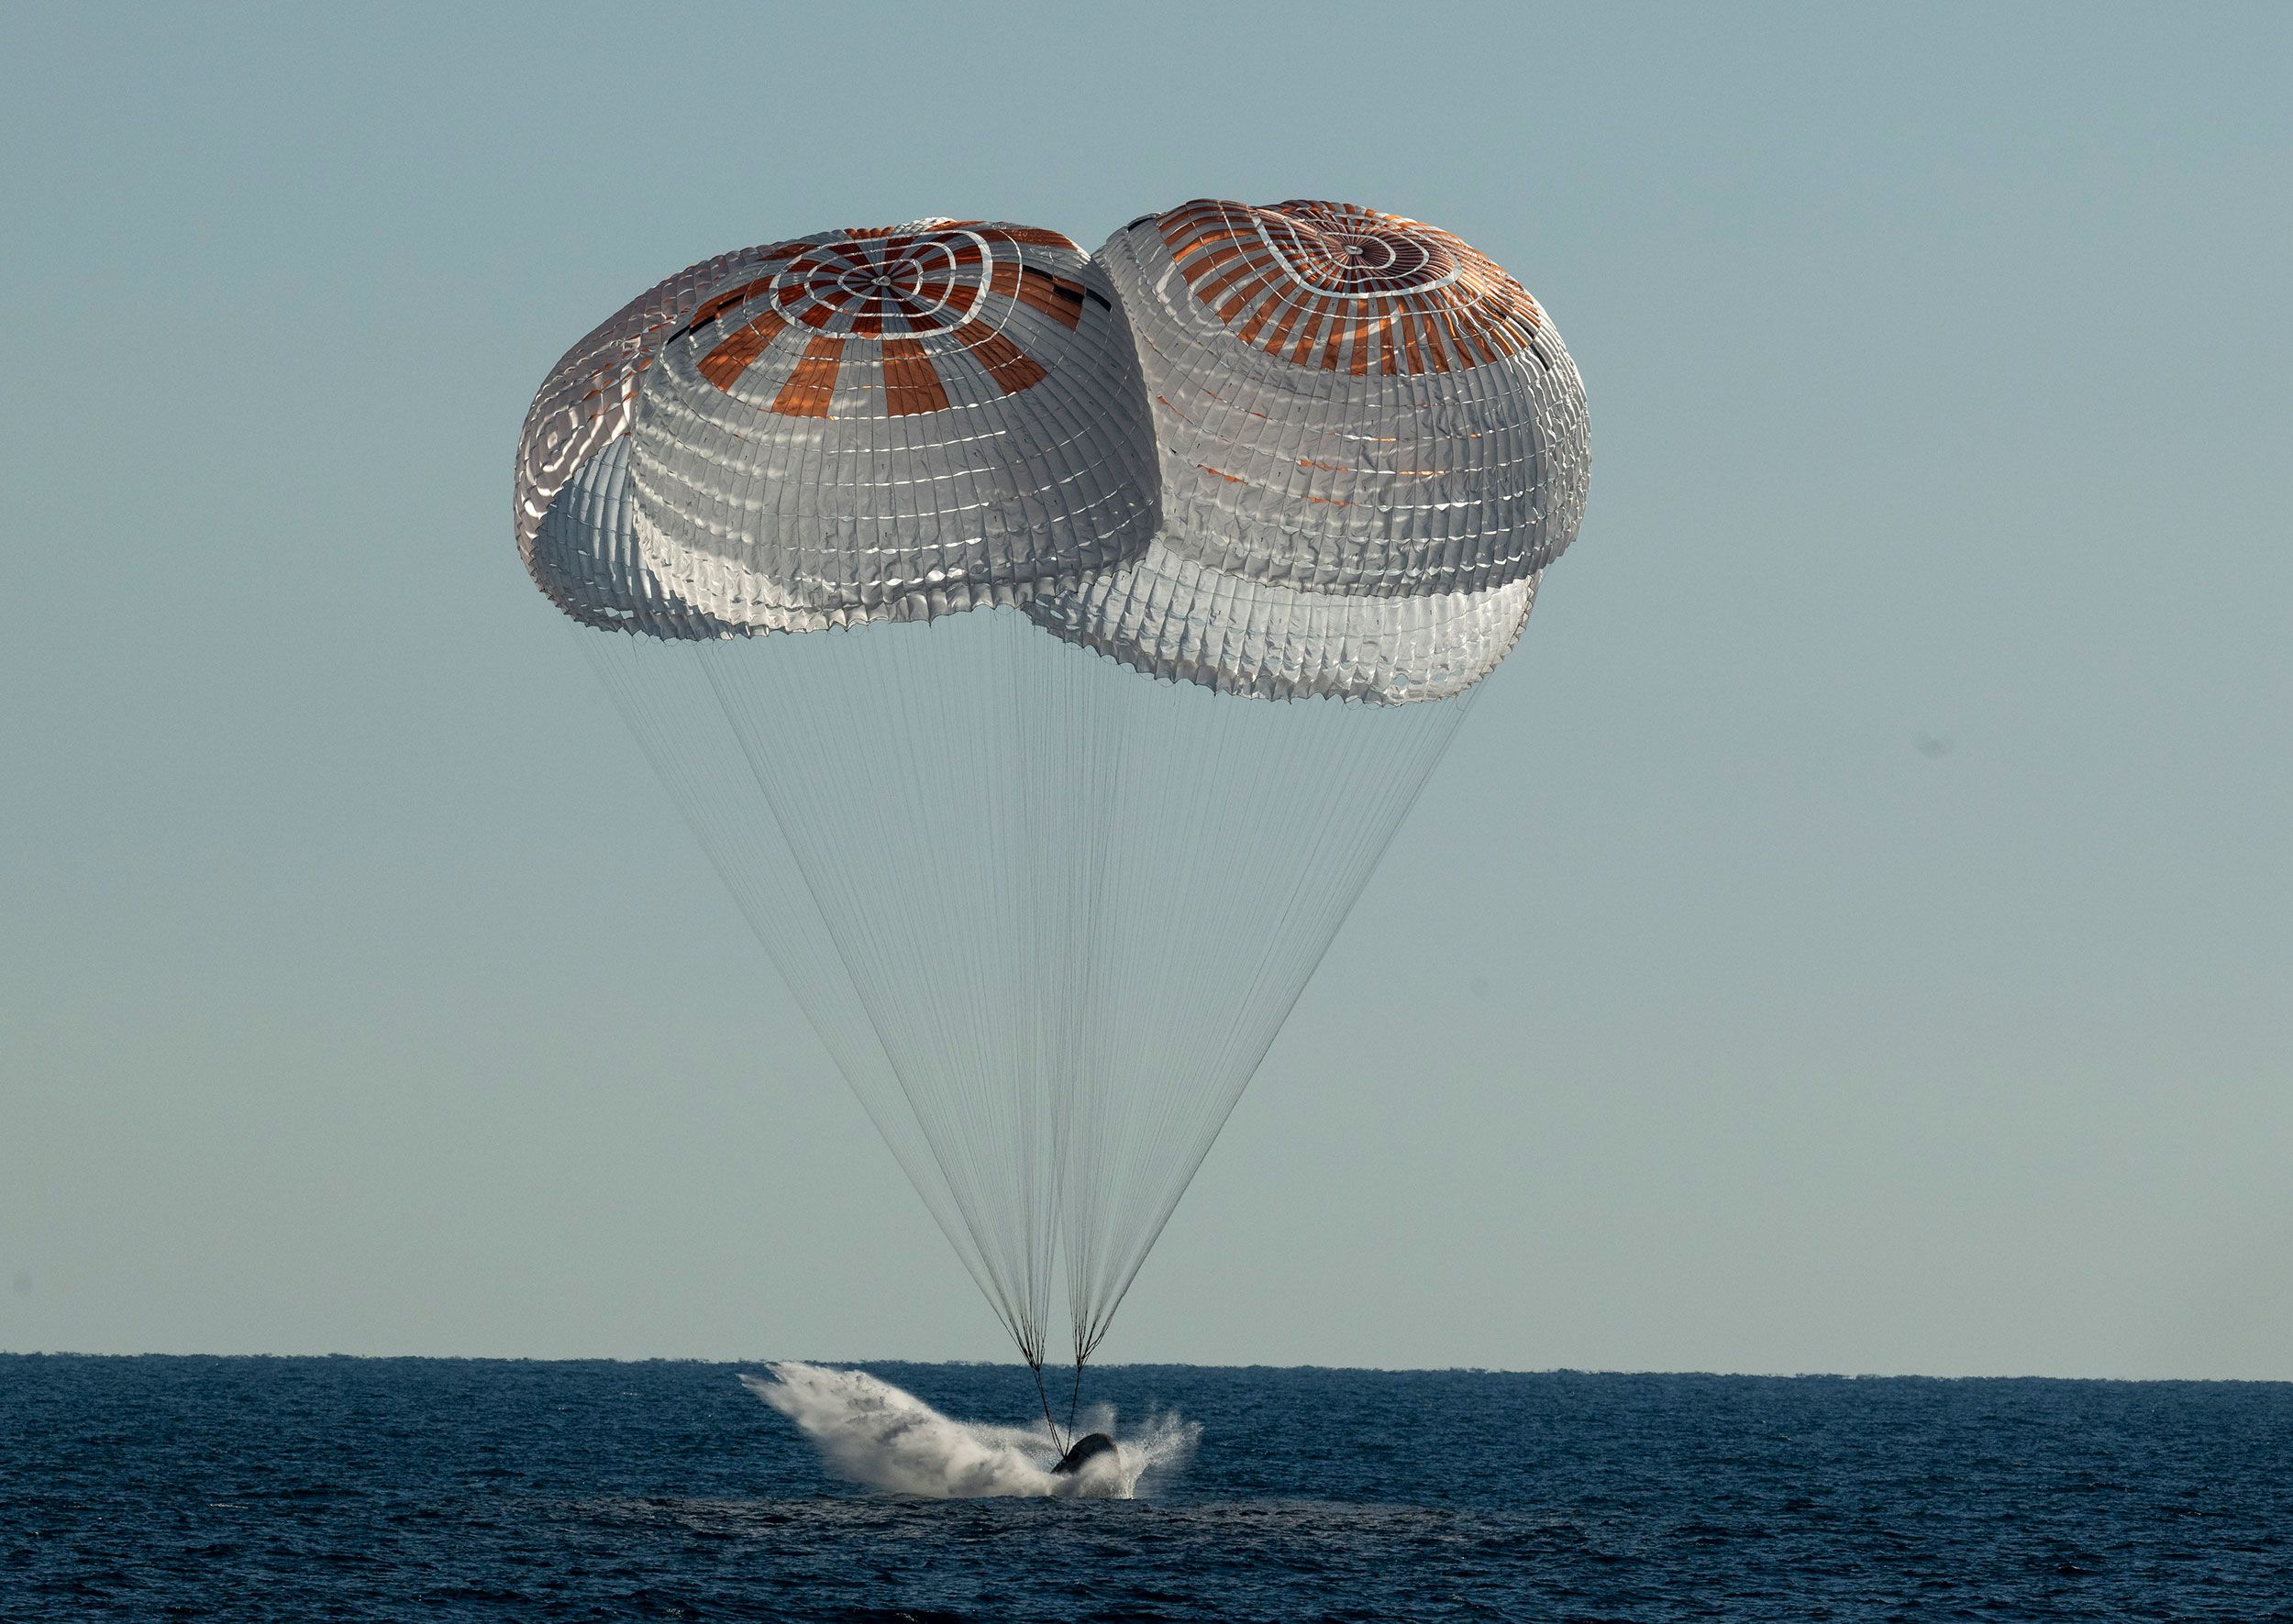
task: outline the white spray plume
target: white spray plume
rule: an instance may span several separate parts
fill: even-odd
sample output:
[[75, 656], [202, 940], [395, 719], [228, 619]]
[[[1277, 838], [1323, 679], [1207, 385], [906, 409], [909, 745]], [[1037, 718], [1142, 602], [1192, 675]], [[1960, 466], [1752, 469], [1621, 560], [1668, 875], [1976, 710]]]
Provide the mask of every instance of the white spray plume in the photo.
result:
[[[745, 1374], [739, 1379], [759, 1398], [790, 1419], [816, 1445], [829, 1469], [847, 1478], [890, 1492], [930, 1498], [999, 1496], [1133, 1497], [1148, 1474], [1176, 1468], [1191, 1456], [1200, 1435], [1200, 1424], [1153, 1416], [1136, 1436], [1116, 1438], [1117, 1448], [1070, 1475], [1056, 1475], [1048, 1469], [1058, 1454], [1047, 1425], [1030, 1428], [965, 1422], [945, 1417], [916, 1398], [862, 1371], [782, 1362], [768, 1365], [772, 1378]], [[1113, 1411], [1101, 1405], [1086, 1414], [1080, 1430], [1113, 1432]]]

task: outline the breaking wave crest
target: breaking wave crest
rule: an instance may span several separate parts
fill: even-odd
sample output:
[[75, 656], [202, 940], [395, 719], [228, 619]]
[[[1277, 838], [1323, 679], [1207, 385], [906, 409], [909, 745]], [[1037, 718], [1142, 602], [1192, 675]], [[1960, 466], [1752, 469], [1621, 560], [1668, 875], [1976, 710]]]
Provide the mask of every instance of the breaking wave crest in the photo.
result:
[[1094, 1405], [1079, 1419], [1081, 1432], [1102, 1431], [1116, 1438], [1117, 1449], [1067, 1475], [1049, 1470], [1058, 1454], [1047, 1425], [1019, 1427], [960, 1421], [943, 1416], [917, 1398], [862, 1371], [784, 1362], [770, 1364], [770, 1377], [745, 1374], [739, 1378], [758, 1398], [791, 1420], [817, 1448], [831, 1472], [888, 1492], [925, 1497], [1135, 1497], [1145, 1479], [1177, 1468], [1192, 1455], [1201, 1425], [1152, 1415], [1134, 1436], [1116, 1435], [1113, 1409]]

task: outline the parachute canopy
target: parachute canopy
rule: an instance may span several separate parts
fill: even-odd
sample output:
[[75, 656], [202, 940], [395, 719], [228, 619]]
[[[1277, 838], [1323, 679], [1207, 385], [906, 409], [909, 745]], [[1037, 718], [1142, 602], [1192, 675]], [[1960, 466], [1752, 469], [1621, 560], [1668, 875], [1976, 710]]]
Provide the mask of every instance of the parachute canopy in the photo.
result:
[[1411, 596], [1499, 587], [1540, 570], [1572, 540], [1584, 503], [1589, 468], [1582, 385], [1542, 309], [1519, 283], [1447, 232], [1351, 205], [1297, 201], [1265, 209], [1204, 200], [1132, 223], [1099, 252], [1130, 315], [1155, 414], [1170, 547], [1235, 578], [1355, 596]]
[[1127, 326], [1098, 267], [1058, 233], [983, 222], [935, 222], [819, 235], [721, 256], [661, 282], [593, 332], [558, 364], [529, 413], [517, 467], [520, 551], [547, 594], [583, 624], [675, 637], [903, 620], [1024, 600], [1047, 586], [1075, 587], [1146, 549], [1159, 513], [1152, 436]]
[[1533, 604], [1539, 573], [1575, 536], [1590, 478], [1583, 385], [1542, 309], [1519, 283], [1447, 232], [1351, 205], [1300, 201], [1265, 208], [1202, 200], [1132, 222], [1099, 251], [1130, 317], [1154, 414], [1166, 526], [1145, 559], [1034, 608], [1045, 626], [1150, 673], [1269, 699], [1324, 695], [1392, 704], [1454, 697], [1487, 675], [1518, 638]]
[[790, 631], [914, 618], [1021, 602], [1046, 587], [1072, 587], [1144, 550], [1159, 514], [1150, 433], [1133, 345], [1102, 271], [1059, 234], [1014, 226], [951, 222], [891, 231], [828, 233], [769, 249], [755, 276], [713, 293], [665, 343], [642, 391], [630, 437], [635, 527], [648, 559], [671, 591], [711, 615], [739, 625]]
[[658, 284], [570, 349], [537, 396], [518, 453], [515, 534], [536, 582], [583, 631], [579, 642], [826, 1045], [1040, 1379], [1055, 1299], [1064, 1295], [1078, 1373], [1483, 679], [1521, 635], [1545, 568], [1575, 537], [1590, 477], [1583, 387], [1547, 315], [1515, 281], [1448, 233], [1346, 204], [1200, 202], [1135, 220], [1091, 258], [1056, 231], [948, 219], [819, 234], [722, 255]]

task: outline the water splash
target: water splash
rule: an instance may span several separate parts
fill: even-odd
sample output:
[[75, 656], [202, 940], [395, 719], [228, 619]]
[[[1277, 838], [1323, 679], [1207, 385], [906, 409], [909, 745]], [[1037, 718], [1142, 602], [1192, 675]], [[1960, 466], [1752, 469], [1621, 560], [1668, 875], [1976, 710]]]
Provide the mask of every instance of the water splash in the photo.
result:
[[926, 1497], [1135, 1497], [1149, 1476], [1177, 1469], [1191, 1456], [1200, 1436], [1200, 1424], [1153, 1415], [1134, 1436], [1116, 1435], [1112, 1408], [1093, 1405], [1079, 1418], [1081, 1432], [1104, 1431], [1116, 1438], [1117, 1449], [1071, 1475], [1057, 1475], [1048, 1468], [1058, 1456], [1047, 1426], [1019, 1427], [960, 1421], [942, 1415], [911, 1394], [862, 1371], [784, 1362], [770, 1364], [770, 1377], [743, 1374], [740, 1379], [757, 1397], [790, 1419], [818, 1448], [828, 1469], [848, 1479], [893, 1493]]

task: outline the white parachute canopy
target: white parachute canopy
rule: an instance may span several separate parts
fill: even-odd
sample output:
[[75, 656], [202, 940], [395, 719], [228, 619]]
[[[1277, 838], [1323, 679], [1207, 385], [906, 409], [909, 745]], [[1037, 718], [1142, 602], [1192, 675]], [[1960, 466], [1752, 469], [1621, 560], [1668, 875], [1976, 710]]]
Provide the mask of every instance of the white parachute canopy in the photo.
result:
[[1486, 675], [1521, 635], [1542, 569], [1575, 534], [1588, 463], [1581, 384], [1546, 319], [1518, 284], [1444, 232], [1346, 205], [1198, 203], [1134, 223], [1093, 260], [1053, 231], [952, 220], [822, 234], [720, 257], [653, 288], [570, 351], [537, 398], [518, 458], [517, 539], [536, 582], [580, 627], [583, 649], [827, 1047], [1039, 1378], [1061, 1307], [1078, 1372]]

